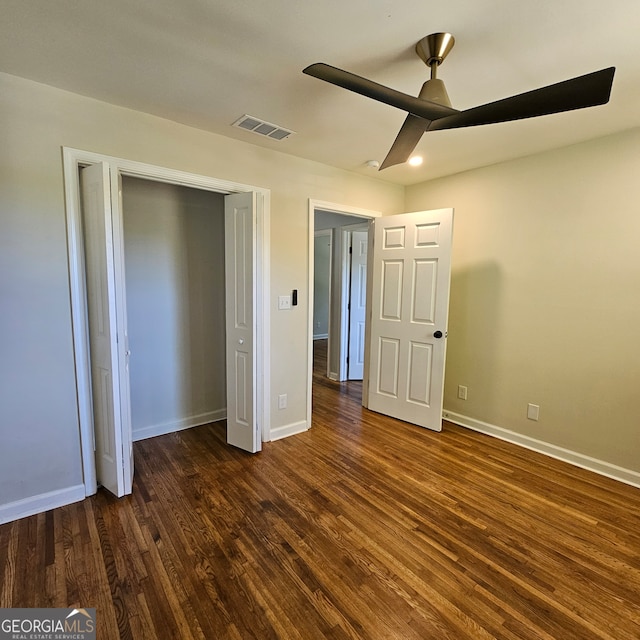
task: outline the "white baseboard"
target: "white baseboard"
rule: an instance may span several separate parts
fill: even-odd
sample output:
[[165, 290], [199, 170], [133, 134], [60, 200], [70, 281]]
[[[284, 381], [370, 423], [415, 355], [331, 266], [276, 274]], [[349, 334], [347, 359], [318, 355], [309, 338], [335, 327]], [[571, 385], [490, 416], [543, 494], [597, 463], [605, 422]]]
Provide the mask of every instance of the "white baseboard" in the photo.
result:
[[2, 505], [0, 505], [0, 524], [4, 524], [16, 520], [43, 512], [69, 504], [81, 501], [85, 499], [85, 485], [81, 484], [54, 491], [41, 494]]
[[226, 408], [189, 417], [178, 420], [145, 427], [133, 430], [132, 435], [133, 442], [186, 429], [222, 420], [226, 418]]
[[328, 339], [328, 333], [325, 333], [321, 334], [314, 334], [313, 339], [314, 340]]
[[523, 447], [596, 473], [622, 482], [640, 488], [640, 473], [597, 459], [536, 439], [450, 411], [444, 409], [442, 418], [464, 427]]
[[277, 440], [304, 432], [308, 430], [309, 426], [306, 420], [271, 429], [270, 440], [273, 441]]

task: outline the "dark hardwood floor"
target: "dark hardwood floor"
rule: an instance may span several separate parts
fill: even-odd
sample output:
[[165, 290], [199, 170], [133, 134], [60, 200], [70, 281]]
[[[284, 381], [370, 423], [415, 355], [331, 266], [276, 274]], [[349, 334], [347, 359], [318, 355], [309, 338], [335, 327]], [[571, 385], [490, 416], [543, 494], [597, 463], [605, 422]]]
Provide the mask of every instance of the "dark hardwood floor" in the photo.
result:
[[447, 423], [442, 433], [433, 433], [368, 412], [359, 406], [360, 384], [331, 382], [318, 373], [314, 383], [314, 427], [306, 433], [266, 445], [259, 455], [249, 455], [225, 445], [223, 425], [211, 425], [135, 443], [136, 473], [133, 495], [118, 501], [102, 490], [89, 500], [0, 526], [0, 607], [68, 606], [97, 608], [98, 638], [237, 639], [476, 639], [637, 640], [640, 636], [640, 490]]

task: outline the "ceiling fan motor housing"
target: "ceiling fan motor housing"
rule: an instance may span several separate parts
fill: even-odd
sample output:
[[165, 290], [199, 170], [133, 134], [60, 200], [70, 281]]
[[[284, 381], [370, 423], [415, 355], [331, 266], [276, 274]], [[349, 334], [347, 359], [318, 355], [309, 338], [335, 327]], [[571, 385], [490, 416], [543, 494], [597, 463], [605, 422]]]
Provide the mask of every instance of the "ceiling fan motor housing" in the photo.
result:
[[428, 35], [420, 40], [416, 45], [416, 52], [421, 59], [429, 66], [433, 69], [433, 65], [440, 65], [444, 60], [455, 44], [455, 38], [449, 33], [441, 32]]
[[443, 81], [439, 79], [433, 78], [424, 83], [422, 88], [418, 98], [450, 107], [452, 106], [446, 89]]

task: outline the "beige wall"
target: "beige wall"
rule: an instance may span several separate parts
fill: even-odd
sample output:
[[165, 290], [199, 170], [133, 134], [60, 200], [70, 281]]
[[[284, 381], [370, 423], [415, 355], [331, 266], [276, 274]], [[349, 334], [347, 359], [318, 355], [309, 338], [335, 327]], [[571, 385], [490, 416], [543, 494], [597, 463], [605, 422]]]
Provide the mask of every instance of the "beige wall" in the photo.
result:
[[[307, 384], [307, 296], [308, 198], [395, 213], [404, 207], [404, 188], [230, 139], [0, 73], [0, 349], [0, 506], [82, 484], [71, 326], [61, 147], [66, 146], [271, 189], [271, 349], [272, 429], [306, 420]], [[289, 312], [277, 312], [277, 296], [298, 288], [299, 305]], [[276, 399], [281, 392], [288, 395], [288, 409], [278, 410]]]
[[122, 180], [126, 299], [128, 342], [132, 355], [129, 368], [132, 432], [135, 440], [219, 420], [226, 416], [226, 378], [224, 224], [224, 196], [218, 193], [124, 176]]
[[[445, 409], [640, 473], [640, 412], [637, 401], [640, 375], [640, 129], [566, 148], [409, 187], [405, 199], [408, 211], [454, 206], [454, 247], [445, 397]], [[526, 419], [527, 402], [540, 405], [539, 422]], [[457, 399], [457, 385], [468, 385], [468, 401]]]
[[[308, 198], [381, 211], [386, 215], [408, 210], [454, 206], [455, 214], [453, 270], [445, 407], [453, 412], [640, 472], [638, 413], [635, 402], [640, 371], [640, 260], [637, 247], [640, 234], [640, 130], [407, 188], [392, 185], [34, 83], [0, 73], [0, 520], [4, 504], [28, 508], [41, 495], [83, 485], [72, 344], [61, 147], [67, 146], [271, 189], [271, 353], [272, 429], [306, 420], [307, 336], [307, 296]], [[289, 312], [277, 312], [277, 295], [299, 289], [299, 305]], [[540, 422], [526, 421], [526, 403], [540, 404]], [[457, 384], [468, 385], [470, 397], [465, 403], [456, 399]], [[281, 392], [288, 395], [288, 409], [278, 411], [276, 399]]]

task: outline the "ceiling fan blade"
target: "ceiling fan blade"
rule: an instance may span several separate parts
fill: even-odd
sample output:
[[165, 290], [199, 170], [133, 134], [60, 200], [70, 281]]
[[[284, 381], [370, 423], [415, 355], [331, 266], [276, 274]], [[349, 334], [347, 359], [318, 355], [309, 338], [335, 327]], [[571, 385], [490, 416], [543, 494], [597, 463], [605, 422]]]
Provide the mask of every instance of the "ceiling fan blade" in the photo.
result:
[[460, 113], [450, 107], [425, 100], [400, 92], [351, 73], [323, 63], [316, 63], [304, 68], [303, 73], [312, 76], [330, 83], [405, 111], [428, 120], [433, 120]]
[[430, 121], [410, 114], [408, 114], [392, 146], [379, 169], [380, 171], [391, 166], [406, 162], [429, 126]]
[[498, 123], [534, 117], [605, 104], [609, 100], [615, 67], [605, 69], [494, 102], [462, 111], [457, 114], [435, 120], [429, 127], [430, 131]]

